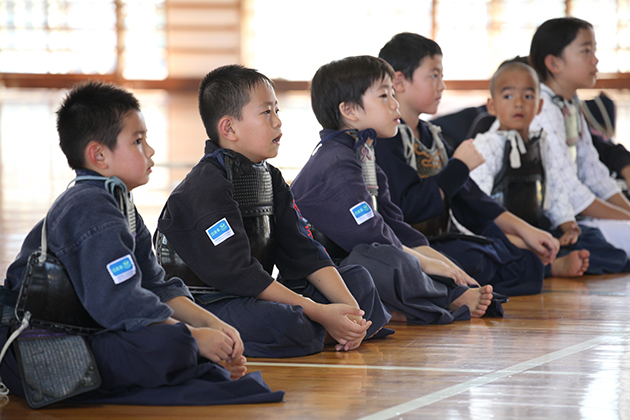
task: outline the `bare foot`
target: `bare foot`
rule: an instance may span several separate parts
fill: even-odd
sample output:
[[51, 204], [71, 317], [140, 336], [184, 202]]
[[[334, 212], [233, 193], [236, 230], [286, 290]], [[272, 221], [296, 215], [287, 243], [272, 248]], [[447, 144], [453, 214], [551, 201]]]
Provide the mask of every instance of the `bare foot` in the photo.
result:
[[587, 250], [576, 250], [564, 256], [555, 259], [551, 264], [551, 274], [555, 277], [578, 277], [583, 275], [586, 271], [589, 265], [589, 260], [590, 252]]
[[246, 363], [246, 358], [243, 356], [241, 356], [232, 362], [222, 361], [219, 363], [223, 366], [229, 371], [232, 380], [236, 380], [245, 375], [247, 370]]
[[482, 317], [485, 313], [492, 300], [492, 293], [493, 289], [491, 285], [488, 285], [477, 288], [470, 288], [449, 305], [449, 310], [454, 311], [464, 305], [468, 307], [470, 311], [471, 317]]
[[390, 322], [394, 321], [395, 322], [407, 322], [407, 317], [400, 312], [396, 311], [390, 311], [390, 313], [392, 316]]

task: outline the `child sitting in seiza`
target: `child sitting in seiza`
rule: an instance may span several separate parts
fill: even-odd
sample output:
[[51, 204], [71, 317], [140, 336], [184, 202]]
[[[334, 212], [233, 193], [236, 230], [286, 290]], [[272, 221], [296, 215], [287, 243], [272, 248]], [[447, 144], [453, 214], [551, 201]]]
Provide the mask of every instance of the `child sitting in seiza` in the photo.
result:
[[[320, 133], [321, 141], [291, 186], [297, 203], [304, 215], [315, 228], [349, 255], [341, 264], [357, 263], [365, 266], [371, 272], [382, 299], [396, 320], [418, 323], [442, 323], [482, 316], [492, 302], [492, 285], [469, 289], [467, 285], [478, 285], [474, 280], [447, 258], [430, 248], [426, 239], [422, 234], [404, 222], [400, 209], [391, 202], [386, 177], [375, 162], [372, 144], [376, 136], [391, 137], [396, 134], [400, 116], [392, 85], [393, 69], [383, 60], [369, 56], [347, 58], [324, 65], [316, 72], [311, 85], [311, 101], [314, 112], [323, 129]], [[443, 283], [437, 282], [426, 274], [449, 278]], [[332, 244], [325, 244], [329, 250]]]
[[491, 97], [487, 100], [488, 111], [498, 119], [498, 128], [485, 133], [478, 134], [473, 142], [487, 161], [471, 172], [471, 178], [485, 191], [511, 211], [530, 223], [553, 231], [562, 246], [559, 255], [577, 255], [576, 262], [584, 261], [580, 273], [598, 274], [618, 272], [624, 268], [627, 260], [624, 251], [616, 248], [606, 242], [598, 229], [578, 225], [564, 185], [556, 161], [546, 155], [546, 133], [542, 130], [530, 131], [530, 123], [540, 111], [542, 105], [537, 74], [531, 67], [519, 61], [508, 61], [501, 65], [491, 79], [490, 88]]
[[[467, 272], [482, 284], [491, 284], [495, 291], [509, 296], [540, 293], [545, 271], [561, 276], [582, 275], [584, 262], [576, 254], [569, 258], [555, 259], [560, 244], [549, 233], [534, 227], [493, 201], [469, 177], [469, 172], [483, 162], [483, 158], [475, 148], [472, 139], [462, 142], [454, 151], [441, 137], [441, 128], [419, 119], [421, 114], [436, 114], [444, 88], [443, 75], [442, 50], [434, 41], [414, 33], [398, 33], [380, 49], [379, 56], [391, 64], [395, 71], [394, 87], [403, 120], [396, 137], [377, 141], [375, 146], [378, 163], [388, 177], [392, 199], [402, 210], [406, 221], [429, 237], [432, 247], [454, 259]], [[489, 239], [484, 242], [470, 235], [471, 232]]]
[[[57, 113], [57, 125], [61, 148], [78, 177], [77, 181], [52, 207], [46, 218], [48, 251], [58, 258], [65, 268], [81, 303], [94, 320], [107, 330], [88, 337], [102, 381], [101, 388], [71, 398], [66, 401], [95, 404], [198, 405], [281, 401], [284, 392], [270, 392], [257, 371], [233, 382], [230, 377], [242, 377], [246, 371], [241, 338], [236, 330], [194, 303], [187, 288], [179, 278], [164, 280], [164, 271], [157, 263], [153, 252], [150, 233], [130, 200], [128, 192], [148, 182], [152, 167], [154, 150], [147, 144], [147, 131], [138, 101], [132, 94], [118, 87], [97, 82], [88, 82], [74, 87], [65, 98]], [[41, 220], [27, 236], [16, 260], [8, 269], [4, 287], [11, 290], [19, 290], [29, 255], [40, 248], [42, 236]], [[0, 366], [2, 379], [13, 393], [22, 396], [22, 379], [18, 373], [14, 351], [10, 348]], [[119, 200], [125, 202], [132, 221], [135, 216], [135, 233], [119, 206]], [[5, 343], [10, 332], [10, 326], [1, 326], [0, 345]], [[107, 189], [111, 183], [123, 192], [117, 198]], [[116, 270], [121, 260], [128, 262], [124, 270]], [[232, 375], [224, 367], [212, 362], [227, 363]]]
[[[157, 228], [190, 270], [182, 279], [194, 287], [197, 302], [234, 326], [240, 333], [245, 345], [245, 355], [253, 357], [296, 357], [323, 351], [326, 332], [336, 341], [336, 350], [356, 349], [365, 337], [382, 336], [391, 333], [389, 329], [380, 330], [391, 318], [382, 304], [370, 275], [363, 267], [354, 266], [337, 269], [321, 245], [314, 241], [279, 170], [265, 161], [277, 155], [282, 135], [277, 101], [272, 82], [255, 70], [236, 65], [216, 68], [204, 77], [199, 88], [199, 109], [208, 137], [205, 147], [205, 155], [170, 195], [159, 221]], [[274, 265], [279, 268], [278, 282], [271, 276]]]
[[570, 202], [581, 226], [588, 226], [600, 229], [606, 241], [630, 255], [630, 203], [621, 192], [619, 187], [599, 158], [598, 154], [593, 145], [587, 122], [579, 108], [579, 100], [576, 94], [578, 89], [594, 87], [597, 76], [597, 64], [595, 35], [591, 24], [583, 20], [571, 17], [547, 20], [536, 31], [531, 42], [529, 58], [541, 81], [541, 96], [544, 100], [541, 113], [533, 119], [531, 130], [544, 129], [547, 133], [547, 156], [562, 168], [559, 174], [566, 188]]

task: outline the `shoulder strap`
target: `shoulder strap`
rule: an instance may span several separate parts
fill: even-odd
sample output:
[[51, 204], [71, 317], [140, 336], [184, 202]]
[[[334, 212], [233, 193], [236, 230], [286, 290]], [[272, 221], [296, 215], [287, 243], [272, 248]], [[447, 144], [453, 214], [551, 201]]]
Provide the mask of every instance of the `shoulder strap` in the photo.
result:
[[136, 225], [135, 210], [135, 206], [133, 203], [133, 199], [129, 193], [127, 193], [127, 188], [123, 181], [116, 177], [109, 177], [86, 175], [80, 175], [69, 182], [64, 192], [58, 196], [50, 207], [43, 221], [41, 237], [41, 249], [40, 262], [42, 263], [46, 260], [47, 248], [47, 242], [46, 223], [49, 215], [53, 208], [66, 193], [72, 185], [79, 181], [90, 181], [88, 180], [104, 181], [106, 190], [116, 198], [119, 207], [126, 219], [134, 239], [134, 248], [135, 246]]

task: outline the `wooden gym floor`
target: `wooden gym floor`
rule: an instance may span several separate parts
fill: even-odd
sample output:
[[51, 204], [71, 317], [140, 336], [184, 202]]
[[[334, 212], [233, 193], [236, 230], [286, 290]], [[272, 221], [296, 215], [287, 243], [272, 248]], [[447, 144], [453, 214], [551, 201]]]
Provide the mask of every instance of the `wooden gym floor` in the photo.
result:
[[[65, 406], [61, 404], [32, 411], [23, 399], [13, 396], [0, 409], [1, 420], [98, 419], [376, 419], [629, 419], [630, 413], [630, 275], [588, 276], [574, 280], [547, 278], [542, 295], [514, 297], [505, 305], [505, 318], [486, 318], [440, 326], [412, 326], [392, 324], [397, 334], [385, 339], [368, 342], [355, 351], [339, 354], [329, 347], [321, 354], [291, 359], [248, 359], [248, 371], [260, 370], [266, 383], [274, 390], [286, 390], [285, 402], [275, 404], [235, 406], [182, 407], [97, 406]], [[17, 253], [23, 237], [73, 176], [57, 150], [53, 115], [62, 93], [55, 91], [4, 91], [0, 91], [0, 267], [3, 274]], [[136, 202], [149, 227], [154, 229], [156, 217], [169, 191], [201, 155], [204, 136], [195, 111], [194, 95], [167, 95], [162, 92], [141, 92], [140, 96], [149, 128], [149, 141], [157, 148], [157, 166], [150, 183], [136, 192]], [[282, 115], [285, 120], [282, 154], [288, 149], [298, 152], [282, 161], [288, 175], [299, 168], [301, 155], [310, 153], [317, 132], [306, 132], [306, 140], [290, 133], [302, 124], [289, 125], [290, 116], [307, 124], [305, 99], [298, 96], [279, 99], [291, 105]]]
[[512, 298], [505, 306], [506, 315], [503, 319], [487, 318], [441, 326], [412, 326], [393, 324], [396, 334], [388, 338], [365, 343], [356, 351], [340, 354], [329, 348], [320, 354], [294, 359], [249, 359], [249, 371], [261, 370], [266, 383], [274, 390], [286, 390], [285, 402], [263, 405], [191, 407], [96, 406], [80, 407], [56, 406], [32, 411], [23, 400], [12, 395], [8, 404], [0, 410], [0, 418], [8, 420], [99, 419], [311, 419], [572, 419], [625, 419], [630, 417], [630, 320], [628, 306], [630, 295], [630, 276], [603, 276], [573, 280], [549, 279], [541, 295]]

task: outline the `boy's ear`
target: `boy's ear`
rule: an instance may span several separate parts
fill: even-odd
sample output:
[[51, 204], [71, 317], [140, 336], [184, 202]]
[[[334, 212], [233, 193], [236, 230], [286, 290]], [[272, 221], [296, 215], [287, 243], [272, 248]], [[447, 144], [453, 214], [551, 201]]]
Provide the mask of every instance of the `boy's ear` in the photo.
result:
[[236, 141], [237, 139], [236, 133], [234, 127], [234, 121], [232, 117], [228, 116], [224, 116], [219, 120], [217, 128], [218, 128], [218, 132], [219, 136], [231, 141]]
[[553, 75], [557, 75], [560, 70], [561, 66], [560, 67], [560, 62], [561, 58], [553, 55], [552, 54], [548, 54], [544, 59], [544, 63], [549, 72]]
[[396, 71], [394, 75], [394, 77], [393, 82], [392, 80], [394, 90], [398, 93], [403, 92], [404, 92], [405, 88], [405, 84], [406, 78], [404, 74], [400, 71]]
[[348, 121], [357, 121], [356, 111], [357, 105], [352, 105], [345, 102], [341, 102], [339, 106], [340, 113], [342, 117], [343, 118]]
[[539, 104], [538, 109], [536, 113], [536, 115], [540, 114], [543, 108], [543, 103], [544, 101], [541, 97], [539, 100]]
[[491, 97], [487, 99], [487, 109], [489, 114], [496, 117], [496, 110], [494, 106], [494, 102], [492, 98], [493, 97]]
[[104, 145], [95, 141], [91, 141], [87, 146], [85, 150], [85, 157], [88, 163], [99, 169], [106, 169], [108, 166], [105, 156], [108, 150]]

